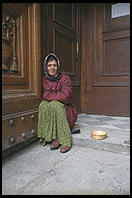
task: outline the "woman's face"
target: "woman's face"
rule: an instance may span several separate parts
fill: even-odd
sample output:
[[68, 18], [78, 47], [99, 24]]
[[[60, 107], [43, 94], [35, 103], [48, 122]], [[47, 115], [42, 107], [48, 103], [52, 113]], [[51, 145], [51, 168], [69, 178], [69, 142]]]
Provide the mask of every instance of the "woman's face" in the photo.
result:
[[54, 60], [50, 61], [47, 63], [47, 69], [49, 74], [53, 76], [57, 73], [57, 62]]

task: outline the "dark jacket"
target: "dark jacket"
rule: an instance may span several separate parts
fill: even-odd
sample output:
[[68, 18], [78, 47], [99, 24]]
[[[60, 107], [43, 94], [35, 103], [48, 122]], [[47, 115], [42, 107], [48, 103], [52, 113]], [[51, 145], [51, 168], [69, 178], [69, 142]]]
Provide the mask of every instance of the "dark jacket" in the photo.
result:
[[66, 111], [67, 115], [67, 119], [70, 127], [71, 128], [73, 127], [76, 121], [77, 117], [77, 110], [72, 100], [72, 85], [71, 80], [69, 76], [63, 73], [62, 73], [60, 78], [56, 81], [52, 81], [50, 80], [45, 76], [43, 80], [43, 87], [44, 89], [43, 100], [50, 101], [55, 100], [59, 101], [64, 104]]

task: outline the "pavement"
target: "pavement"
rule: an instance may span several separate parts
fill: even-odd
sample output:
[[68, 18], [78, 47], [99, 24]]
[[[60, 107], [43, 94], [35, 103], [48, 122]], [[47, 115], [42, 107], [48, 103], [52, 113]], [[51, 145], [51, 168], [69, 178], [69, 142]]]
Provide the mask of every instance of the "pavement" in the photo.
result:
[[[73, 145], [70, 151], [66, 153], [60, 153], [59, 149], [55, 150], [50, 150], [50, 143], [43, 147], [37, 141], [3, 159], [2, 166], [2, 194], [5, 195], [130, 195], [130, 118], [128, 117], [105, 116], [84, 114], [79, 114], [76, 124], [80, 127], [81, 133], [79, 134], [72, 134]], [[95, 129], [107, 130], [107, 137], [103, 140], [96, 140], [92, 139], [90, 132]]]
[[[89, 148], [98, 149], [102, 150], [109, 151], [122, 154], [130, 154], [130, 118], [128, 117], [107, 116], [103, 115], [102, 116], [98, 115], [91, 115], [83, 114], [79, 114], [77, 120], [77, 124], [80, 129], [81, 129], [81, 133], [79, 134], [73, 135], [73, 144], [85, 147], [84, 146]], [[103, 140], [96, 140], [92, 139], [91, 135], [91, 131], [94, 130], [103, 130], [107, 132], [107, 137]]]

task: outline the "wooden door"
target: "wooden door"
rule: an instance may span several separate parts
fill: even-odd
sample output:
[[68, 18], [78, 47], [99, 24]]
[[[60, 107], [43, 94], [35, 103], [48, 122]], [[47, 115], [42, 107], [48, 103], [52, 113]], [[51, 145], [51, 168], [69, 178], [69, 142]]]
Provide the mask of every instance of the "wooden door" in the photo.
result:
[[119, 10], [120, 2], [119, 4], [105, 3], [107, 4], [101, 3], [90, 3], [82, 4], [81, 11], [81, 64], [81, 112], [85, 112], [91, 114], [119, 115], [120, 116], [129, 116], [130, 100], [130, 77], [129, 79], [130, 71], [130, 18], [129, 14], [122, 14], [121, 10]]
[[2, 6], [2, 145], [3, 157], [10, 153], [27, 144], [32, 141], [36, 138], [37, 126], [37, 120], [38, 106], [40, 101], [41, 93], [41, 79], [40, 70], [41, 66], [40, 61], [40, 5], [37, 3], [32, 4], [26, 3], [3, 3]]
[[43, 3], [42, 5], [41, 3], [41, 20], [42, 42], [42, 55], [44, 58], [47, 54], [52, 52], [56, 54], [60, 61], [61, 65], [61, 71], [64, 72], [69, 75], [72, 81], [73, 89], [73, 97], [79, 112], [80, 104], [80, 61], [79, 57], [80, 49], [79, 51], [80, 39], [79, 35], [80, 25], [80, 14], [79, 5], [76, 3], [46, 3], [48, 4]]

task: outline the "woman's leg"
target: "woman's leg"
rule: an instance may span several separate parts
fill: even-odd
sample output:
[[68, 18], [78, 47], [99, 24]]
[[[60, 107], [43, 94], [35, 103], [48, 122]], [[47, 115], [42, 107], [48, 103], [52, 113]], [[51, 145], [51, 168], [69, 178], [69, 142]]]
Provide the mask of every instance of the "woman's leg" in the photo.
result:
[[52, 137], [53, 139], [57, 139], [58, 143], [62, 145], [67, 145], [65, 146], [71, 147], [72, 142], [72, 138], [70, 129], [69, 124], [67, 120], [65, 107], [64, 106], [61, 102], [54, 100], [49, 103], [50, 109], [50, 113], [51, 117], [50, 122], [50, 134], [52, 134]]
[[46, 142], [45, 138], [48, 125], [50, 119], [49, 116], [49, 107], [48, 103], [50, 102], [46, 101], [42, 101], [39, 106], [38, 119], [38, 126], [37, 135], [39, 139], [40, 144], [44, 146], [45, 146]]
[[55, 100], [50, 102], [44, 101], [42, 101], [39, 106], [38, 123], [38, 132], [37, 134], [40, 139], [42, 145], [45, 145], [46, 141], [49, 142], [53, 140], [51, 139], [57, 139], [58, 143], [62, 145], [71, 146], [72, 142], [71, 132], [70, 129], [66, 116], [66, 111], [64, 105], [60, 102]]

